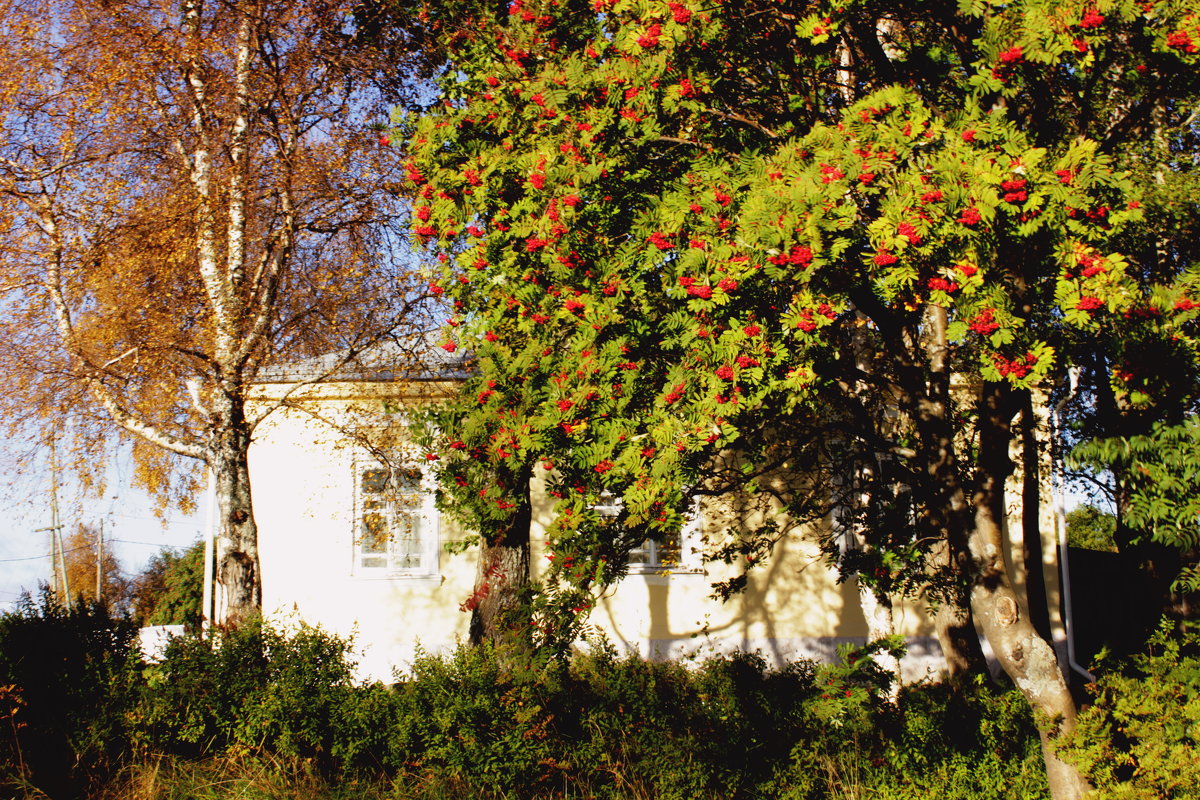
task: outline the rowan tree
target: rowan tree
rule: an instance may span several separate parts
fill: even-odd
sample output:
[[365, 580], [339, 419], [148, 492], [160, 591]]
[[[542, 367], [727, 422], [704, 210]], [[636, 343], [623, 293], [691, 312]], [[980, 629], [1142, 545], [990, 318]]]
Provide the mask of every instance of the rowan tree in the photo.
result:
[[403, 248], [389, 239], [388, 226], [400, 211], [387, 190], [397, 163], [371, 126], [386, 99], [378, 87], [371, 49], [356, 43], [354, 4], [116, 2], [101, 4], [21, 0], [6, 3], [0, 18], [4, 73], [0, 78], [0, 219], [2, 230], [4, 366], [11, 385], [5, 396], [10, 421], [46, 428], [70, 417], [74, 434], [92, 446], [116, 430], [134, 440], [141, 481], [160, 493], [173, 468], [182, 496], [194, 490], [197, 471], [180, 466], [179, 457], [212, 470], [220, 512], [217, 551], [218, 621], [235, 623], [260, 605], [259, 555], [245, 455], [256, 423], [266, 411], [247, 409], [248, 389], [262, 367], [317, 353], [339, 352], [349, 358], [406, 324], [414, 326], [425, 295], [408, 281]]
[[[1114, 474], [1119, 496], [1124, 499], [1120, 517], [1101, 518], [1093, 527], [1106, 524], [1109, 541], [1118, 540], [1124, 547], [1151, 559], [1151, 576], [1166, 590], [1159, 599], [1168, 612], [1185, 619], [1196, 616], [1195, 604], [1200, 588], [1200, 503], [1197, 499], [1196, 448], [1200, 423], [1194, 415], [1182, 423], [1157, 422], [1144, 434], [1092, 440], [1076, 448], [1072, 455], [1097, 470], [1109, 470]], [[1124, 527], [1124, 539], [1117, 538], [1116, 529]]]
[[[403, 121], [416, 237], [444, 259], [437, 286], [457, 303], [445, 345], [475, 351], [494, 385], [471, 385], [478, 439], [430, 453], [465, 468], [443, 472], [488, 503], [510, 502], [486, 465], [552, 455], [561, 488], [550, 543], [622, 537], [624, 529], [596, 525], [594, 507], [602, 489], [622, 496], [628, 526], [678, 526], [686, 488], [702, 464], [739, 449], [753, 491], [763, 431], [782, 418], [808, 416], [832, 399], [863, 453], [901, 468], [913, 492], [914, 534], [899, 542], [875, 541], [884, 578], [941, 563], [960, 584], [992, 649], [1040, 718], [1053, 796], [1080, 797], [1087, 785], [1051, 748], [1053, 735], [1074, 725], [1075, 708], [1051, 647], [1019, 602], [1003, 557], [1004, 481], [1013, 471], [1010, 446], [1038, 426], [1039, 401], [1096, 332], [1119, 325], [1178, 354], [1183, 379], [1195, 375], [1193, 275], [1117, 247], [1144, 223], [1139, 176], [1122, 168], [1139, 139], [1189, 130], [1200, 39], [1198, 8], [1189, 2], [946, 4], [810, 3], [568, 2], [516, 0], [503, 16], [469, 2], [417, 6], [432, 25], [462, 20], [442, 86], [443, 106]], [[591, 574], [594, 564], [575, 561], [551, 580]], [[1179, 152], [1166, 147], [1157, 168], [1180, 170]], [[882, 428], [870, 404], [886, 406], [898, 420]], [[909, 559], [918, 536], [939, 546]]]

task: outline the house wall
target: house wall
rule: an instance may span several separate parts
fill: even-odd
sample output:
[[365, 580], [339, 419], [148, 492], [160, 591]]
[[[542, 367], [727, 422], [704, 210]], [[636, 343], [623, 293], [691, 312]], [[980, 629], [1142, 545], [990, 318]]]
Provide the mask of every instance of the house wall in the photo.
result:
[[[459, 607], [472, 592], [477, 564], [475, 550], [453, 555], [444, 548], [468, 535], [440, 516], [435, 568], [427, 575], [374, 576], [355, 568], [356, 506], [355, 467], [366, 455], [338, 427], [351, 424], [393, 428], [400, 415], [385, 412], [446, 394], [452, 387], [431, 382], [412, 387], [400, 397], [395, 384], [322, 384], [301, 389], [281, 385], [260, 387], [259, 405], [291, 390], [289, 403], [270, 414], [256, 431], [250, 464], [262, 564], [264, 611], [277, 621], [304, 621], [356, 639], [362, 675], [388, 680], [396, 669], [403, 670], [419, 651], [445, 652], [466, 639], [470, 615]], [[588, 623], [616, 647], [654, 658], [695, 657], [738, 649], [757, 651], [775, 665], [799, 657], [832, 658], [839, 643], [865, 641], [867, 630], [854, 583], [838, 583], [808, 531], [798, 528], [784, 537], [767, 563], [750, 571], [747, 590], [724, 603], [711, 597], [713, 582], [736, 575], [742, 565], [707, 564], [686, 552], [679, 569], [632, 574], [603, 594]], [[915, 604], [896, 604], [896, 631], [908, 637], [910, 649], [904, 668], [909, 680], [941, 668], [941, 656], [924, 610]], [[550, 521], [550, 503], [535, 503], [531, 553], [535, 574], [545, 562], [544, 533]], [[700, 513], [709, 528], [720, 528], [722, 510], [711, 504]], [[1042, 556], [1051, 564], [1053, 542]], [[685, 551], [697, 544], [684, 539]]]
[[[466, 637], [469, 616], [458, 607], [470, 594], [476, 577], [473, 554], [451, 555], [438, 546], [435, 571], [431, 575], [374, 576], [355, 569], [355, 461], [365, 455], [335, 426], [372, 420], [383, 426], [392, 416], [384, 412], [384, 403], [394, 391], [380, 386], [354, 387], [326, 385], [309, 389], [293, 399], [303, 406], [277, 408], [258, 427], [249, 457], [262, 569], [264, 614], [277, 621], [315, 623], [332, 632], [354, 638], [362, 676], [390, 681], [394, 668], [409, 664], [420, 648], [434, 652], [447, 649]], [[441, 545], [461, 539], [463, 534], [444, 519], [439, 521], [438, 536]]]

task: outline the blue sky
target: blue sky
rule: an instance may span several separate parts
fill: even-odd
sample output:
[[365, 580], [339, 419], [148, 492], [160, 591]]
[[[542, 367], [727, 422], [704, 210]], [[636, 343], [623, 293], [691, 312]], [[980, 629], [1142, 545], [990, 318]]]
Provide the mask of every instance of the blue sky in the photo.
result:
[[[59, 492], [60, 515], [66, 536], [80, 523], [103, 524], [107, 547], [112, 546], [127, 576], [135, 574], [143, 568], [151, 556], [164, 547], [186, 547], [201, 536], [207, 523], [207, 511], [203, 496], [198, 499], [198, 512], [189, 516], [176, 512], [163, 519], [155, 517], [152, 501], [141, 491], [131, 487], [131, 469], [127, 458], [118, 457], [109, 466], [106, 491], [100, 496], [83, 496], [77, 487], [68, 480]], [[5, 488], [0, 493], [0, 506], [3, 510], [0, 520], [0, 611], [12, 610], [23, 589], [33, 591], [50, 577], [49, 532], [35, 530], [48, 526], [51, 518], [49, 476], [44, 468], [5, 475]], [[0, 464], [12, 463], [0, 443]]]

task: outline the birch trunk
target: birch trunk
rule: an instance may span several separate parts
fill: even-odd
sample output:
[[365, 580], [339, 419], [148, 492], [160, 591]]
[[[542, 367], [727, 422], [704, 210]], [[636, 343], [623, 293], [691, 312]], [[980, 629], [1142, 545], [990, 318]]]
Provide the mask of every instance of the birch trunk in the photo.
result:
[[[895, 633], [893, 610], [890, 598], [879, 595], [868, 586], [859, 584], [859, 601], [867, 624], [868, 641], [875, 641], [891, 636]], [[892, 681], [887, 698], [894, 704], [898, 701], [902, 681], [901, 662], [899, 658], [889, 652], [875, 653], [873, 659], [882, 669], [892, 676]]]
[[209, 460], [215, 476], [215, 492], [218, 510], [215, 557], [216, 588], [214, 624], [224, 627], [238, 627], [261, 612], [262, 593], [257, 531], [254, 515], [247, 457], [250, 440], [250, 433], [241, 402], [236, 398], [226, 398], [219, 429], [214, 437]]
[[[183, 0], [175, 4], [18, 4], [10, 8], [3, 49], [13, 73], [0, 123], [0, 258], [0, 278], [8, 305], [0, 320], [4, 368], [22, 379], [8, 394], [9, 414], [41, 424], [59, 408], [91, 405], [79, 468], [92, 471], [108, 441], [107, 424], [159, 449], [212, 470], [218, 511], [216, 623], [237, 626], [260, 608], [262, 592], [246, 452], [256, 423], [274, 408], [247, 407], [248, 389], [262, 368], [327, 352], [351, 359], [398, 329], [420, 327], [427, 279], [394, 262], [396, 243], [381, 228], [402, 215], [394, 193], [400, 161], [364, 136], [364, 121], [389, 104], [372, 81], [380, 66], [373, 56], [339, 44], [354, 4], [220, 4]], [[137, 447], [138, 473], [150, 491], [175, 500], [194, 487], [192, 470]]]

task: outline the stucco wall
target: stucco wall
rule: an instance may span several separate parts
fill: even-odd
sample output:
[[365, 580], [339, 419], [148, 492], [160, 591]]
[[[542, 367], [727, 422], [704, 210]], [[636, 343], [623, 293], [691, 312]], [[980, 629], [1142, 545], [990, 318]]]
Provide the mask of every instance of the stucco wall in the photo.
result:
[[[379, 425], [396, 418], [384, 412], [384, 396], [353, 399], [333, 386], [310, 391], [304, 410], [284, 407], [273, 412], [258, 428], [249, 458], [260, 543], [265, 614], [276, 619], [306, 621], [343, 635], [352, 635], [360, 653], [360, 671], [374, 678], [390, 679], [393, 667], [409, 663], [420, 646], [432, 651], [448, 649], [467, 634], [468, 615], [459, 611], [459, 604], [472, 592], [476, 564], [472, 554], [452, 555], [437, 546], [435, 570], [429, 575], [379, 576], [355, 569], [355, 462], [366, 454], [334, 427], [376, 417]], [[445, 520], [439, 520], [438, 537], [440, 546], [461, 537]]]
[[[310, 622], [356, 639], [362, 674], [387, 680], [420, 650], [445, 651], [467, 636], [469, 614], [458, 609], [472, 591], [476, 568], [475, 551], [452, 556], [443, 547], [464, 535], [440, 517], [435, 569], [428, 575], [374, 576], [355, 569], [355, 464], [366, 452], [337, 430], [346, 423], [388, 425], [401, 418], [383, 410], [402, 408], [421, 397], [396, 398], [394, 384], [311, 386], [292, 398], [293, 407], [276, 409], [257, 429], [250, 462], [263, 572], [264, 611], [276, 619]], [[684, 569], [631, 575], [602, 596], [589, 622], [615, 646], [656, 658], [697, 656], [736, 649], [757, 650], [774, 664], [798, 657], [832, 657], [839, 642], [862, 641], [867, 632], [854, 584], [839, 584], [810, 538], [802, 529], [782, 539], [769, 563], [751, 571], [747, 591], [724, 603], [711, 598], [713, 582], [730, 576], [741, 567], [684, 558]], [[904, 668], [911, 679], [939, 667], [940, 656], [925, 614], [917, 606], [896, 606], [897, 632], [910, 636], [911, 654]], [[534, 570], [543, 562], [548, 503], [537, 507], [531, 541]], [[721, 525], [719, 509], [702, 509], [702, 524]], [[420, 395], [435, 396], [446, 388], [430, 384], [420, 387]], [[273, 396], [270, 386], [262, 388], [262, 402]]]

